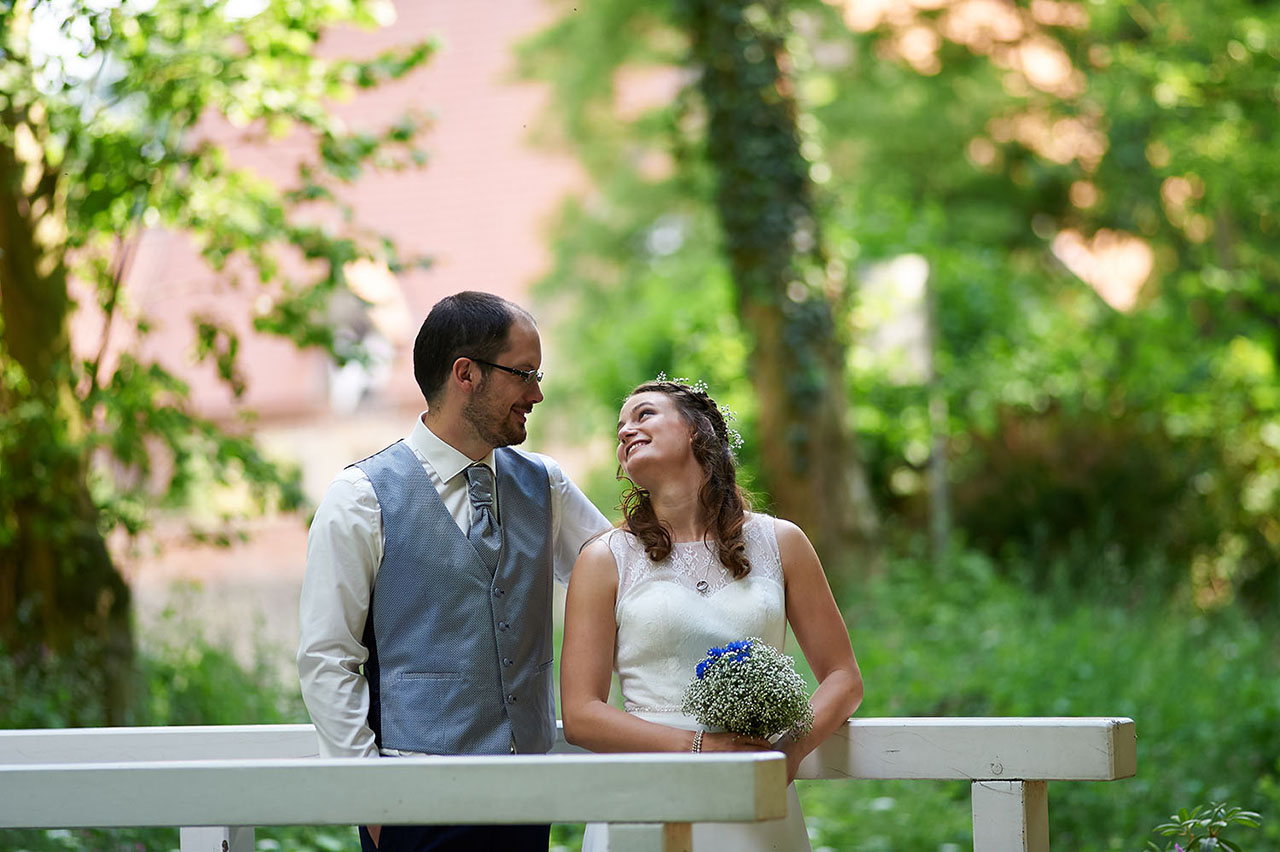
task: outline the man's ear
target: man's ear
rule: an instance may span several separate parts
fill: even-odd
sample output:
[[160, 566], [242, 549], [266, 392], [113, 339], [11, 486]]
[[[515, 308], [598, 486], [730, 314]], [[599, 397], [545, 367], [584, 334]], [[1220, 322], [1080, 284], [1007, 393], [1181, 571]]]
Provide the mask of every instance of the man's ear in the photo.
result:
[[469, 358], [462, 357], [455, 360], [452, 366], [451, 378], [464, 392], [469, 393], [473, 392], [479, 384], [481, 378], [478, 365]]

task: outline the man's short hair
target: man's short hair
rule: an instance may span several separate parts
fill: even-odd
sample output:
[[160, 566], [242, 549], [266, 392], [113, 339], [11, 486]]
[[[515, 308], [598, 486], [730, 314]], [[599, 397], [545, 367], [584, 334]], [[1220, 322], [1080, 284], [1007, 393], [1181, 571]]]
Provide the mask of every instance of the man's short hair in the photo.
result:
[[432, 404], [445, 385], [453, 364], [460, 356], [493, 361], [507, 345], [509, 329], [519, 316], [533, 322], [531, 315], [517, 305], [493, 294], [475, 291], [465, 291], [444, 298], [434, 305], [419, 330], [414, 347], [414, 368], [415, 378], [428, 405]]

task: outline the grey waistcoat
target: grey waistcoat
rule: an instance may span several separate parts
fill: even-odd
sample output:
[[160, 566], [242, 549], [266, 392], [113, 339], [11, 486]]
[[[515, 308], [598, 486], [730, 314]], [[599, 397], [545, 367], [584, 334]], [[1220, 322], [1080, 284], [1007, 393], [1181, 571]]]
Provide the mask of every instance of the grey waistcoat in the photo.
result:
[[414, 452], [402, 440], [355, 465], [369, 476], [381, 509], [385, 552], [375, 581], [363, 639], [371, 654], [364, 668], [371, 690], [370, 724], [381, 748], [441, 754], [490, 754], [549, 751], [554, 737], [551, 522], [549, 481], [545, 467], [535, 458], [507, 447], [495, 450], [496, 484], [503, 542], [498, 565], [492, 576], [450, 514]]

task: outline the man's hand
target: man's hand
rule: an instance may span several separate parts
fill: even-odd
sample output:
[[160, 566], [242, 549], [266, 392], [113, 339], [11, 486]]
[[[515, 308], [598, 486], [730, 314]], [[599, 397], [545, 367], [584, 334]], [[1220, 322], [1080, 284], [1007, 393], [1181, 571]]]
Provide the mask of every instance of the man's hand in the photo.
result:
[[790, 732], [787, 732], [777, 739], [770, 748], [781, 752], [786, 756], [787, 772], [788, 785], [795, 780], [800, 764], [806, 755], [800, 748]]

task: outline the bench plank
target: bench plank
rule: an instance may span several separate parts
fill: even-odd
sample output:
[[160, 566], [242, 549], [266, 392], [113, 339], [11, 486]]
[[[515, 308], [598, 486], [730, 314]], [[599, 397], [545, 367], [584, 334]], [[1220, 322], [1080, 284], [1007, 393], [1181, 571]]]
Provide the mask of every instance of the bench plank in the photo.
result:
[[879, 779], [1101, 781], [1131, 777], [1136, 774], [1136, 738], [1134, 722], [1128, 718], [1029, 717], [953, 718], [852, 719], [809, 755], [799, 768], [799, 779], [827, 779], [846, 778]]
[[307, 759], [149, 762], [0, 766], [0, 827], [47, 828], [134, 826], [401, 824], [577, 822], [677, 822], [758, 820], [782, 817], [786, 812], [786, 762], [779, 753], [431, 757], [382, 759]]
[[[805, 779], [873, 778], [878, 779], [1115, 780], [1136, 774], [1136, 735], [1133, 721], [1126, 718], [1062, 718], [1044, 717], [944, 718], [911, 717], [907, 718], [854, 718], [802, 762], [798, 777]], [[303, 757], [319, 755], [313, 726], [293, 725], [197, 726], [158, 728], [107, 728], [0, 732], [0, 765], [73, 762]], [[559, 755], [588, 753], [565, 742], [561, 734], [552, 750]]]
[[314, 726], [307, 724], [284, 725], [241, 725], [48, 729], [0, 731], [0, 765], [232, 759], [316, 757], [320, 754]]

